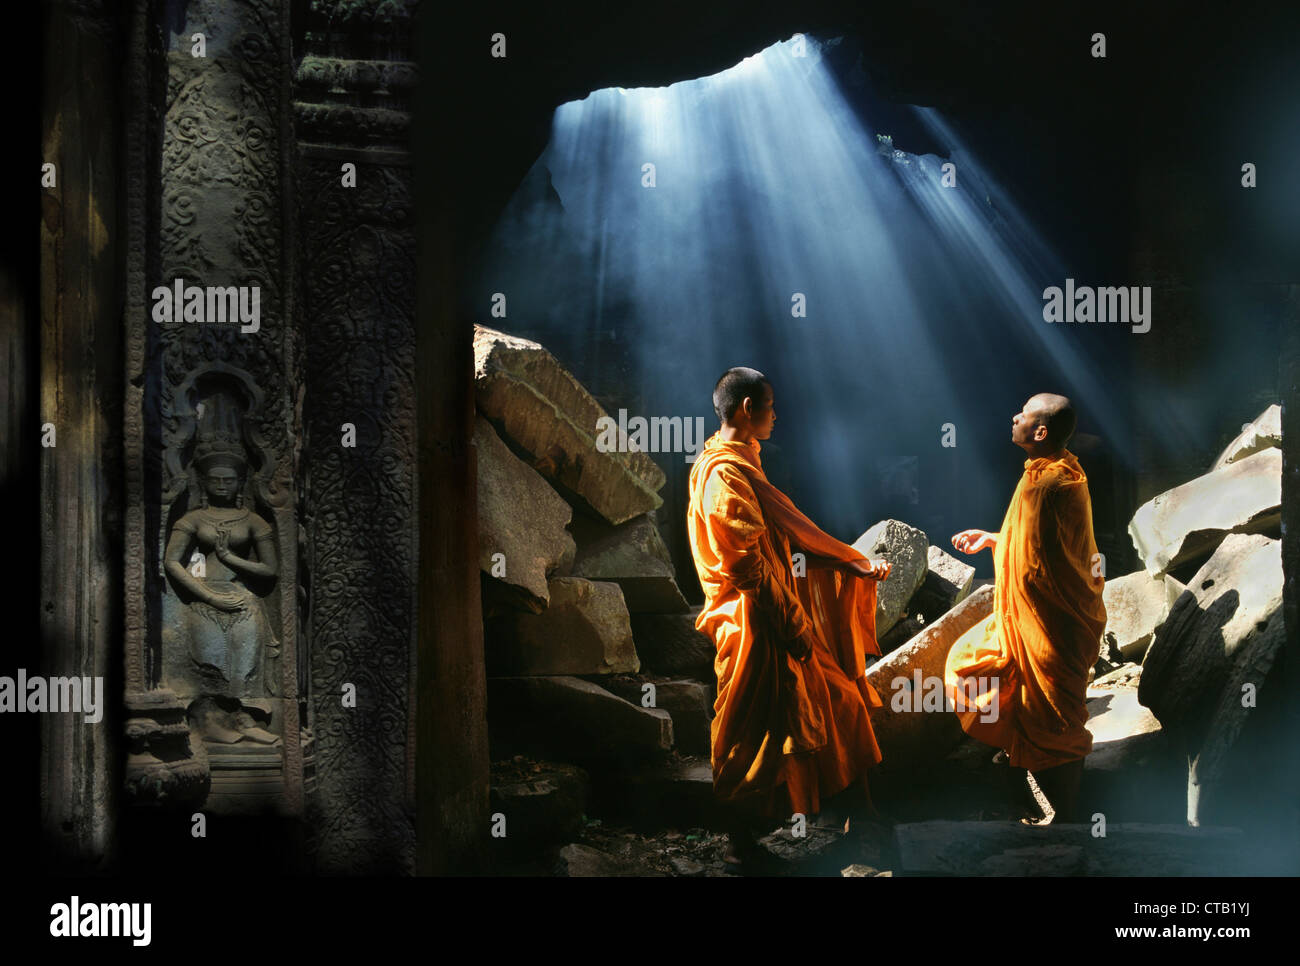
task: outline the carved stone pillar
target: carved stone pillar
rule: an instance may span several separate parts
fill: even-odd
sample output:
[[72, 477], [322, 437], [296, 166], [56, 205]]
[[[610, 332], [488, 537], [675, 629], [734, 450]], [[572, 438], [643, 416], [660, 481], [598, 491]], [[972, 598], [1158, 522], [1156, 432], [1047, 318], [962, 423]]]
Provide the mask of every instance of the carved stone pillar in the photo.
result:
[[127, 793], [135, 804], [185, 804], [218, 813], [302, 813], [304, 762], [311, 745], [301, 726], [307, 695], [299, 689], [297, 488], [302, 387], [293, 297], [295, 264], [285, 240], [293, 237], [287, 0], [194, 0], [181, 4], [136, 3], [131, 28], [132, 67], [126, 143], [128, 227], [125, 448], [127, 465], [126, 610]]
[[[313, 3], [306, 15], [303, 52], [294, 83], [307, 371], [306, 421], [309, 458], [305, 510], [310, 542], [306, 567], [309, 588], [310, 668], [318, 777], [309, 804], [318, 869], [359, 873], [411, 872], [414, 868], [414, 704], [416, 528], [415, 341], [415, 247], [409, 148], [410, 102], [417, 75], [409, 56], [415, 1]], [[354, 706], [342, 700], [349, 684], [355, 690]]]

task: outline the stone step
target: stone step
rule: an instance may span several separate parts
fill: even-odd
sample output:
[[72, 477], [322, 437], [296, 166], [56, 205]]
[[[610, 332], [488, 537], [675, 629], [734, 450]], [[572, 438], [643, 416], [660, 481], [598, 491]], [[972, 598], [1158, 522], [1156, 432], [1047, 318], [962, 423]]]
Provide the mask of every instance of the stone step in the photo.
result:
[[627, 701], [646, 707], [658, 707], [668, 712], [672, 718], [675, 747], [681, 754], [707, 757], [710, 753], [715, 681], [703, 682], [687, 678], [668, 678], [661, 675], [614, 675], [597, 683]]
[[554, 577], [547, 582], [550, 604], [543, 612], [513, 614], [484, 622], [485, 654], [488, 673], [494, 676], [541, 675], [546, 676], [612, 674], [639, 671], [640, 665], [621, 588], [616, 583], [592, 581], [576, 577]]
[[715, 648], [713, 641], [694, 627], [701, 608], [697, 606], [684, 614], [631, 614], [631, 627], [636, 649], [644, 669], [653, 673], [670, 676], [682, 676], [704, 681], [715, 680], [714, 666]]
[[488, 718], [493, 755], [499, 758], [518, 753], [581, 764], [633, 761], [665, 755], [673, 746], [672, 718], [665, 710], [642, 708], [618, 697], [596, 684], [574, 677], [573, 676], [488, 678]]
[[593, 775], [595, 802], [593, 808], [607, 822], [627, 825], [638, 830], [681, 829], [700, 827], [718, 831], [726, 829], [723, 816], [714, 797], [712, 769], [708, 759], [674, 755], [671, 759], [647, 767], [630, 768]]
[[578, 546], [571, 574], [592, 580], [616, 582], [622, 588], [627, 608], [631, 613], [686, 613], [690, 608], [677, 585], [671, 558], [652, 516], [647, 513], [615, 527], [586, 514], [578, 513], [570, 526]]

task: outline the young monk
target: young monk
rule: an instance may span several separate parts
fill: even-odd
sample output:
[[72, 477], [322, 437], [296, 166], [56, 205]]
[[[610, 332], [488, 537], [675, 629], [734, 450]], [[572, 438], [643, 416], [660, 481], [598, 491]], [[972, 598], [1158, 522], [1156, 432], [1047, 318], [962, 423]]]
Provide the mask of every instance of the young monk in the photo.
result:
[[890, 564], [870, 560], [819, 529], [763, 474], [759, 441], [770, 438], [775, 420], [773, 389], [764, 375], [750, 368], [732, 368], [718, 380], [712, 400], [722, 428], [707, 441], [691, 471], [687, 523], [692, 552], [706, 600], [695, 626], [716, 641], [717, 692], [711, 736], [715, 793], [730, 815], [728, 863], [756, 868], [765, 856], [752, 835], [764, 818], [786, 821], [795, 813], [819, 814], [824, 799], [856, 784], [864, 811], [874, 813], [867, 790], [866, 770], [881, 760], [867, 710], [883, 705], [865, 677], [865, 655], [880, 653], [875, 637], [876, 581], [887, 578]]
[[[1076, 457], [1065, 448], [1077, 421], [1068, 398], [1044, 392], [1030, 398], [1012, 420], [1012, 441], [1029, 455], [999, 533], [965, 529], [951, 538], [955, 548], [970, 555], [992, 547], [995, 566], [995, 603], [992, 617], [957, 639], [947, 658], [944, 680], [963, 727], [969, 735], [1003, 750], [1012, 768], [1029, 770], [1054, 811], [1045, 821], [1074, 822], [1084, 758], [1092, 748], [1085, 698], [1089, 670], [1097, 660], [1106, 619], [1103, 597], [1104, 580], [1095, 543], [1087, 478]], [[986, 695], [974, 683], [980, 678], [997, 683]]]

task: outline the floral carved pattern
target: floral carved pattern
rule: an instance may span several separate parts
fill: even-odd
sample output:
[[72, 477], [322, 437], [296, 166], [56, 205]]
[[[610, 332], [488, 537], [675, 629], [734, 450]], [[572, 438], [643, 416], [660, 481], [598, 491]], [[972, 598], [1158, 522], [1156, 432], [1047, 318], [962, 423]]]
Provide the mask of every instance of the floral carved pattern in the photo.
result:
[[[311, 691], [322, 698], [315, 703], [316, 762], [319, 785], [314, 818], [318, 860], [324, 869], [353, 872], [414, 871], [414, 821], [407, 798], [415, 569], [414, 242], [409, 169], [368, 162], [357, 152], [356, 188], [342, 188], [339, 159], [304, 157], [300, 169], [308, 386], [306, 409], [309, 478], [304, 513], [311, 536]], [[356, 686], [356, 708], [343, 708], [338, 696], [347, 682]], [[356, 447], [342, 446], [344, 423], [355, 426]]]

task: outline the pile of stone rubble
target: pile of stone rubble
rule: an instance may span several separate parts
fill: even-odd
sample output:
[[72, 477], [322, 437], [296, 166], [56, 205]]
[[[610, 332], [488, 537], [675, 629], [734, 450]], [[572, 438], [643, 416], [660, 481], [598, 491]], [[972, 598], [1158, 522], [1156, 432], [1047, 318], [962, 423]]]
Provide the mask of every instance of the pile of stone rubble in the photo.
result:
[[[1108, 622], [1087, 700], [1094, 748], [1086, 760], [1081, 805], [1092, 825], [1023, 831], [1007, 823], [924, 821], [897, 827], [897, 871], [903, 874], [1124, 874], [1165, 875], [1276, 872], [1257, 833], [1274, 818], [1267, 803], [1284, 711], [1277, 661], [1285, 640], [1282, 612], [1280, 407], [1274, 404], [1247, 425], [1203, 474], [1142, 504], [1128, 528], [1144, 569], [1107, 580], [1104, 593]], [[886, 756], [884, 776], [892, 769], [911, 790], [922, 767], [941, 782], [953, 782], [972, 761], [987, 779], [983, 747], [963, 736], [951, 715], [895, 714], [888, 707], [874, 722]], [[991, 587], [984, 587], [870, 669], [878, 689], [899, 674], [941, 674], [949, 647], [964, 630], [991, 611]]]
[[[543, 872], [613, 867], [595, 860], [588, 829], [600, 826], [662, 837], [664, 870], [715, 867], [680, 843], [714, 841], [719, 822], [713, 802], [709, 748], [715, 685], [712, 642], [694, 629], [697, 612], [680, 591], [659, 527], [680, 522], [656, 520], [664, 474], [647, 454], [626, 448], [606, 453], [597, 443], [597, 424], [606, 413], [586, 389], [539, 344], [478, 325], [475, 334], [478, 507], [496, 836], [501, 861], [543, 860]], [[1156, 849], [1173, 871], [1212, 871], [1170, 820], [1185, 805], [1188, 824], [1201, 824], [1253, 709], [1270, 700], [1265, 683], [1284, 636], [1281, 617], [1279, 408], [1274, 405], [1243, 431], [1204, 475], [1151, 500], [1134, 515], [1129, 531], [1146, 569], [1106, 581], [1108, 626], [1088, 701], [1095, 744], [1085, 775], [1085, 801], [1131, 831], [1134, 858]], [[878, 587], [877, 633], [883, 655], [867, 672], [886, 705], [872, 720], [885, 758], [879, 784], [899, 803], [924, 773], [932, 780], [987, 779], [986, 756], [963, 735], [953, 714], [896, 710], [891, 698], [900, 679], [940, 677], [951, 643], [993, 610], [993, 586], [974, 587], [974, 569], [929, 543], [925, 533], [898, 520], [884, 520], [853, 543], [866, 556], [890, 560], [892, 576]], [[1114, 852], [1051, 843], [1027, 857], [1019, 833], [973, 834], [997, 822], [943, 821], [900, 823], [890, 855], [899, 872], [933, 872], [948, 838], [991, 843], [989, 854], [963, 854], [961, 870], [1049, 872], [1122, 871]], [[768, 844], [775, 852], [799, 847], [777, 836]]]

